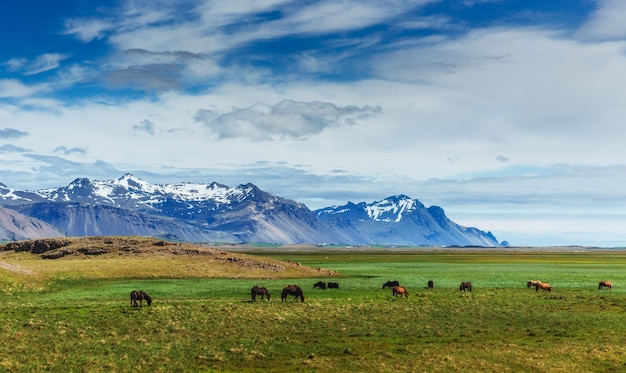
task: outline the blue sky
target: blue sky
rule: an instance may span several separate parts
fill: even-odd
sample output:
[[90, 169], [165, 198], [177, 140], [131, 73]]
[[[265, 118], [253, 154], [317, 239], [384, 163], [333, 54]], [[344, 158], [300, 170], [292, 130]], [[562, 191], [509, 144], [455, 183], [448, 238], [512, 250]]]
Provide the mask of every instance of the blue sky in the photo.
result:
[[497, 238], [518, 245], [626, 245], [626, 149], [622, 143], [626, 136], [626, 104], [626, 2], [616, 0], [570, 1], [519, 0], [257, 1], [76, 0], [44, 1], [24, 0], [0, 2], [0, 30], [4, 36], [0, 50], [0, 181], [11, 188], [33, 190], [66, 185], [78, 176], [105, 181], [129, 172], [151, 183], [217, 182], [232, 186], [251, 182], [272, 193], [306, 203], [312, 209], [349, 202], [373, 201], [397, 194], [406, 194], [428, 205], [441, 205], [453, 221], [493, 232]]

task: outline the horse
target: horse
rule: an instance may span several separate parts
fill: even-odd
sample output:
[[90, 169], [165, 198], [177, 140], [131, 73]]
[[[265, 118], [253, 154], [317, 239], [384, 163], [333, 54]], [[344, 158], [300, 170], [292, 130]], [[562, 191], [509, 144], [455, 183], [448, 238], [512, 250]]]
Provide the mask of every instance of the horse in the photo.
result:
[[395, 280], [397, 281], [387, 281], [384, 285], [383, 283], [382, 289], [388, 288], [392, 288], [394, 286], [399, 286], [399, 281]]
[[460, 285], [459, 290], [465, 292], [467, 290], [472, 291], [472, 286], [471, 282], [462, 282]]
[[[143, 300], [146, 300], [148, 306], [151, 306], [152, 300], [150, 296], [142, 290], [138, 291], [132, 291], [130, 294], [130, 298], [131, 306], [137, 307], [142, 305]], [[139, 304], [136, 302], [139, 301]]]
[[409, 293], [407, 289], [403, 287], [399, 286], [393, 286], [392, 288], [392, 292], [394, 297], [398, 295], [400, 295], [401, 298], [404, 295], [408, 300], [409, 294]]
[[256, 303], [256, 296], [259, 295], [261, 296], [261, 301], [265, 296], [269, 302], [271, 298], [270, 293], [265, 287], [253, 286], [251, 289], [251, 293], [252, 301]]
[[330, 290], [332, 288], [337, 289], [339, 288], [339, 284], [335, 282], [328, 282], [327, 286]]
[[292, 295], [296, 298], [293, 299], [296, 300], [300, 297], [302, 303], [305, 299], [302, 289], [299, 286], [295, 285], [288, 285], [282, 290], [281, 299], [282, 301], [286, 301], [287, 295]]
[[527, 283], [527, 288], [535, 287], [538, 283], [541, 283], [541, 281], [537, 280], [529, 280]]
[[433, 280], [429, 280], [427, 284], [427, 288], [429, 289], [433, 289], [434, 288], [434, 284]]
[[313, 285], [313, 288], [318, 288], [324, 290], [326, 289], [326, 283], [322, 281], [319, 281]]
[[600, 280], [598, 289], [606, 288], [611, 289], [612, 287], [612, 283], [610, 281], [606, 280], [605, 281], [601, 281]]
[[538, 292], [539, 290], [540, 289], [544, 291], [549, 291], [550, 293], [553, 289], [552, 286], [548, 283], [538, 282], [535, 286], [536, 291]]

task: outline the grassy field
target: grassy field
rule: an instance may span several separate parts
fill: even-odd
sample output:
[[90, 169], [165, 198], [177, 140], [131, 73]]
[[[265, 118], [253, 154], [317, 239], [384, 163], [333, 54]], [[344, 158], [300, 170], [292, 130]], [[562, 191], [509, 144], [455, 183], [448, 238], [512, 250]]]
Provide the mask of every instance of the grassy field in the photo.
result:
[[[248, 277], [203, 269], [202, 258], [167, 258], [169, 265], [163, 263], [163, 257], [79, 257], [45, 260], [25, 253], [4, 253], [0, 260], [30, 270], [35, 274], [0, 269], [0, 338], [0, 371], [103, 372], [155, 371], [160, 372], [262, 371], [371, 372], [598, 372], [626, 370], [626, 251], [552, 252], [450, 252], [421, 250], [411, 251], [252, 251], [247, 257], [263, 256], [263, 260], [278, 260], [337, 271], [338, 277], [317, 276], [287, 271]], [[280, 302], [280, 289], [289, 283], [299, 284], [305, 291], [306, 302]], [[130, 308], [128, 294], [133, 289], [144, 289], [155, 299], [152, 307]], [[388, 280], [398, 280], [412, 293], [408, 299], [395, 298], [381, 285]], [[249, 289], [256, 284], [268, 287], [274, 296], [271, 301], [250, 302]], [[525, 288], [527, 279], [541, 279], [554, 285], [552, 294]], [[317, 290], [312, 285], [319, 280], [340, 282], [340, 289]], [[466, 294], [457, 290], [461, 281], [472, 281], [475, 291]], [[597, 290], [598, 280], [610, 279], [615, 285], [612, 290]], [[434, 280], [435, 289], [425, 289], [428, 279]], [[132, 267], [142, 267], [145, 271], [131, 272]], [[190, 268], [188, 277], [180, 268]]]

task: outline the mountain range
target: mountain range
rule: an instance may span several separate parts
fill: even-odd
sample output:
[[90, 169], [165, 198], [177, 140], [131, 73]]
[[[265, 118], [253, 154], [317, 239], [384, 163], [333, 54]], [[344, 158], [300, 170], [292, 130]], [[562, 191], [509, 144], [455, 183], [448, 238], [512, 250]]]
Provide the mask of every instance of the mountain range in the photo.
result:
[[501, 246], [493, 234], [475, 228], [460, 226], [447, 218], [443, 209], [437, 206], [426, 207], [420, 202], [405, 195], [398, 195], [368, 204], [364, 202], [328, 207], [313, 211], [302, 203], [271, 194], [250, 183], [232, 187], [216, 183], [203, 183], [151, 184], [130, 174], [126, 174], [117, 179], [102, 181], [80, 178], [63, 187], [30, 191], [12, 189], [1, 183], [0, 184], [0, 233], [0, 240], [10, 240], [64, 236], [90, 236], [127, 235], [148, 236], [190, 242], [233, 242], [335, 244], [362, 245]]

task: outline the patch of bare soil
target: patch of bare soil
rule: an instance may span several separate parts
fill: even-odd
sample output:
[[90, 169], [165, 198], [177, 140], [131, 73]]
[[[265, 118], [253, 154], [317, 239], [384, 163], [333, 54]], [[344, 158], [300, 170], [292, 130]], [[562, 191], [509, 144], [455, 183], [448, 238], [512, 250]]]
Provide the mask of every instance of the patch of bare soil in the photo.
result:
[[37, 273], [27, 268], [17, 264], [13, 264], [0, 261], [0, 268], [3, 269], [18, 273], [30, 275], [34, 275]]

